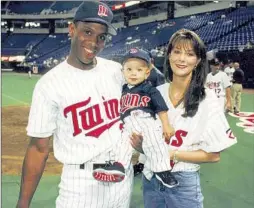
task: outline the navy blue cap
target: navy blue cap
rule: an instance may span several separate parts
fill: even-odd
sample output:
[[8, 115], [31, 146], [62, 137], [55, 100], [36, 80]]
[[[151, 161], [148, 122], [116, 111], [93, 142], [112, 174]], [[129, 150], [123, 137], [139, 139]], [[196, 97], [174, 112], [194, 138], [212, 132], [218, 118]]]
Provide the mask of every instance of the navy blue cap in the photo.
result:
[[212, 65], [216, 66], [220, 65], [220, 62], [217, 60], [214, 59], [210, 61], [210, 65]]
[[151, 59], [149, 53], [147, 51], [137, 48], [134, 48], [130, 49], [126, 55], [124, 57], [124, 61], [125, 61], [130, 58], [137, 58], [141, 59], [145, 61], [149, 64], [151, 63]]
[[76, 11], [74, 18], [74, 21], [93, 22], [100, 23], [106, 25], [108, 28], [108, 33], [112, 35], [116, 35], [117, 33], [115, 28], [113, 27], [111, 23], [113, 19], [113, 14], [110, 8], [105, 3], [94, 1], [84, 1], [84, 2], [80, 4], [80, 5]]

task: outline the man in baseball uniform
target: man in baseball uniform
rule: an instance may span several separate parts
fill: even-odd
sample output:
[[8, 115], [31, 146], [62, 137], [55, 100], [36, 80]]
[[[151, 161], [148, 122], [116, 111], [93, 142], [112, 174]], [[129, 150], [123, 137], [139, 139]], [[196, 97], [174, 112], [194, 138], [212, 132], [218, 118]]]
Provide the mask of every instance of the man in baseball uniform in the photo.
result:
[[[61, 180], [59, 186], [59, 194], [56, 201], [56, 208], [80, 208], [104, 208], [129, 207], [132, 189], [133, 171], [131, 163], [125, 167], [125, 179], [120, 182], [112, 177], [110, 182], [103, 182], [96, 180], [93, 176], [94, 169], [108, 165], [108, 161], [117, 156], [116, 146], [120, 144], [122, 139], [121, 134], [119, 112], [119, 103], [122, 85], [124, 81], [121, 72], [121, 65], [115, 62], [100, 58], [96, 56], [104, 47], [108, 35], [116, 35], [116, 31], [111, 24], [113, 13], [107, 5], [101, 2], [93, 1], [85, 1], [78, 8], [75, 14], [73, 23], [69, 24], [69, 34], [71, 38], [71, 47], [68, 59], [52, 69], [38, 81], [34, 90], [27, 129], [27, 133], [31, 138], [24, 161], [19, 199], [17, 204], [18, 208], [28, 208], [43, 172], [49, 152], [49, 137], [53, 134], [54, 155], [63, 165]], [[112, 183], [114, 180], [119, 183]]]
[[230, 88], [231, 84], [228, 77], [226, 73], [221, 71], [220, 68], [220, 63], [213, 60], [212, 60], [210, 64], [211, 68], [212, 71], [207, 75], [206, 84], [207, 88], [212, 89], [213, 89], [219, 100], [221, 108], [223, 109], [223, 111], [227, 110], [227, 111], [231, 110], [231, 93]]

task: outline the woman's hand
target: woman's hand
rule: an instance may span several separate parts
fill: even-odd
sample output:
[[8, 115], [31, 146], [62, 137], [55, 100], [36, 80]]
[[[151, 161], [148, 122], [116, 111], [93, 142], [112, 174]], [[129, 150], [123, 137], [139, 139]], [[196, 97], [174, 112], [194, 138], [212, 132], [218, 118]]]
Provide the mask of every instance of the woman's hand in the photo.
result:
[[142, 135], [134, 133], [132, 133], [130, 140], [132, 147], [136, 150], [141, 153], [145, 153], [144, 152], [142, 148], [142, 145], [143, 139]]

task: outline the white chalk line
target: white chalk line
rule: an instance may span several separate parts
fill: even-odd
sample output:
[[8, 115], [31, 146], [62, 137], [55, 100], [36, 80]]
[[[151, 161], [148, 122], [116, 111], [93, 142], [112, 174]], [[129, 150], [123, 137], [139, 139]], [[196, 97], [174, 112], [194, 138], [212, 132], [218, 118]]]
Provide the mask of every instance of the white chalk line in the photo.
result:
[[10, 99], [18, 102], [26, 105], [31, 105], [29, 103], [22, 101], [11, 96], [7, 95], [3, 93], [2, 94], [3, 96], [9, 98]]

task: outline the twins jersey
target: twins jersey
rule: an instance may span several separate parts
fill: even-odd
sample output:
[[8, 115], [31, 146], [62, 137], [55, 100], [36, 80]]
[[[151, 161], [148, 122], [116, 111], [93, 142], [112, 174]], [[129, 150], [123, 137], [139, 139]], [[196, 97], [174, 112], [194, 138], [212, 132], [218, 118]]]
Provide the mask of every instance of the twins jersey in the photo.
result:
[[145, 112], [150, 113], [153, 117], [157, 113], [163, 111], [167, 111], [168, 109], [167, 105], [166, 104], [159, 91], [148, 82], [145, 81], [140, 84], [135, 86], [130, 86], [127, 84], [124, 85], [122, 91], [122, 95], [120, 103], [121, 107], [120, 114], [121, 112], [121, 118], [123, 121], [125, 117], [130, 115], [131, 111], [136, 110], [141, 110]]
[[121, 90], [124, 80], [121, 71], [121, 65], [115, 62], [100, 58], [97, 58], [97, 63], [96, 67], [90, 70], [81, 70], [71, 66], [65, 61], [51, 70], [40, 79], [36, 85], [34, 92], [27, 130], [29, 136], [39, 138], [45, 138], [53, 135], [54, 154], [57, 159], [64, 164], [80, 164], [92, 160], [103, 163], [110, 158], [109, 152], [121, 137], [119, 110], [120, 109], [119, 102], [121, 95]]
[[219, 71], [215, 74], [214, 75], [211, 71], [207, 76], [206, 83], [206, 87], [210, 89], [213, 89], [218, 98], [223, 97], [225, 97], [225, 90], [226, 88], [231, 86], [230, 80], [229, 79], [225, 72]]
[[[198, 110], [195, 116], [186, 118], [181, 116], [184, 112], [183, 102], [175, 108], [168, 97], [169, 83], [165, 83], [167, 84], [162, 85], [157, 88], [161, 93], [169, 108], [168, 113], [170, 122], [173, 126], [175, 130], [175, 135], [171, 138], [169, 146], [169, 150], [189, 151], [202, 150], [209, 153], [214, 152], [219, 152], [231, 146], [237, 142], [237, 141], [232, 132], [224, 114], [219, 105], [218, 100], [214, 93], [210, 90], [206, 88], [206, 96], [204, 100], [199, 104]], [[172, 170], [173, 172], [180, 171], [197, 171], [200, 167], [198, 164], [180, 161], [174, 165]], [[149, 181], [153, 174], [149, 169], [145, 168], [143, 172]]]
[[225, 74], [226, 73], [230, 80], [231, 83], [233, 79], [233, 74], [235, 70], [234, 67], [230, 68], [231, 67], [226, 67], [224, 70]]

